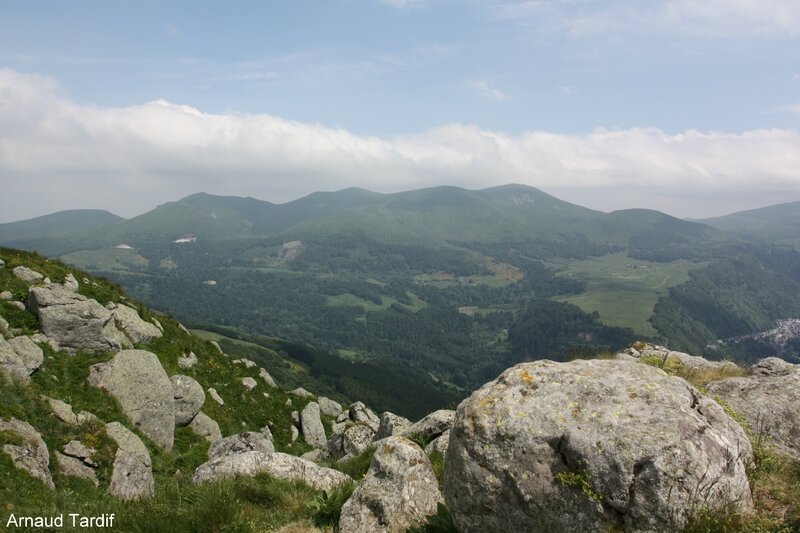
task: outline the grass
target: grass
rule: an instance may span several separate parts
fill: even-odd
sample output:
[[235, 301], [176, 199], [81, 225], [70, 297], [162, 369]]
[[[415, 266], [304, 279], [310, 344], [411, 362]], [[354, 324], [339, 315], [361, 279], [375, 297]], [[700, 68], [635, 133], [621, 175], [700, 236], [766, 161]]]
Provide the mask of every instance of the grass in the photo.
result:
[[748, 375], [747, 370], [741, 367], [733, 365], [722, 365], [711, 368], [698, 368], [685, 365], [676, 358], [664, 358], [656, 356], [646, 356], [640, 358], [639, 362], [662, 369], [668, 374], [677, 376], [685, 379], [700, 390], [704, 390], [706, 385], [711, 382], [734, 377], [742, 377]]
[[578, 261], [566, 262], [558, 266], [561, 270], [558, 275], [579, 279], [586, 282], [586, 290], [580, 294], [560, 297], [557, 300], [574, 304], [587, 312], [597, 311], [602, 322], [610, 326], [631, 327], [638, 335], [653, 336], [657, 333], [649, 321], [658, 298], [667, 293], [668, 288], [689, 281], [688, 272], [706, 265], [706, 263], [694, 263], [682, 260], [669, 263], [659, 263], [633, 259], [622, 253], [614, 253]]

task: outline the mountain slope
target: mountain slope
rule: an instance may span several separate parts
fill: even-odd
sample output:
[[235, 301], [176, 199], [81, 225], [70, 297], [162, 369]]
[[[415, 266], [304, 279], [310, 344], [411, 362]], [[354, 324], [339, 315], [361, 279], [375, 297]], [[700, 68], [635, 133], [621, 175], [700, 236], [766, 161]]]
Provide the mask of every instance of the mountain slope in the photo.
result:
[[800, 243], [800, 202], [792, 202], [738, 212], [725, 216], [706, 219], [701, 222], [722, 230], [733, 232], [746, 236], [767, 239], [771, 241], [787, 243], [795, 245]]
[[15, 242], [56, 236], [76, 232], [82, 232], [103, 226], [113, 225], [126, 220], [105, 210], [66, 210], [43, 216], [15, 222], [0, 224], [0, 244], [7, 244]]

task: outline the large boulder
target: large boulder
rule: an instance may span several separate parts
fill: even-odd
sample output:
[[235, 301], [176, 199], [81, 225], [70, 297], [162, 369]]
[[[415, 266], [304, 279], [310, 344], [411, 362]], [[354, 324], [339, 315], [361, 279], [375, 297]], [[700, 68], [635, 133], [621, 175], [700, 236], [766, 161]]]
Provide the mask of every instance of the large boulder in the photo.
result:
[[505, 371], [500, 377], [480, 388], [459, 405], [446, 454], [444, 477], [445, 496], [458, 531], [587, 531], [620, 530], [633, 532], [680, 530], [695, 511], [707, 510], [746, 511], [753, 506], [745, 466], [753, 458], [750, 443], [742, 428], [715, 403], [681, 378], [667, 376], [662, 370], [635, 362], [605, 360], [585, 360], [562, 363], [547, 361], [520, 364]]
[[342, 412], [342, 407], [339, 403], [324, 396], [320, 396], [317, 400], [321, 413], [331, 417], [335, 417], [339, 416]]
[[287, 480], [301, 480], [315, 490], [330, 490], [342, 484], [350, 482], [351, 478], [342, 472], [321, 466], [302, 458], [278, 452], [268, 453], [256, 451], [251, 451], [245, 453], [230, 455], [210, 461], [201, 465], [196, 469], [193, 479], [193, 483], [203, 483], [240, 476], [254, 476], [260, 473], [265, 473], [275, 478]]
[[44, 277], [41, 273], [35, 271], [24, 266], [16, 266], [12, 271], [15, 277], [27, 283], [37, 283], [43, 281]]
[[322, 448], [326, 446], [326, 437], [324, 427], [321, 421], [320, 414], [320, 406], [315, 402], [309, 402], [300, 414], [300, 421], [303, 437], [306, 443], [317, 448]]
[[137, 344], [145, 344], [155, 339], [163, 336], [162, 331], [152, 323], [142, 320], [135, 309], [122, 304], [116, 304], [112, 311], [117, 327], [122, 330], [132, 343]]
[[709, 394], [724, 401], [737, 413], [744, 417], [754, 434], [768, 437], [766, 442], [776, 449], [800, 462], [800, 365], [794, 365], [771, 358], [759, 362], [751, 368], [751, 376], [730, 378], [708, 384], [707, 389]]
[[208, 453], [209, 460], [213, 460], [231, 455], [246, 453], [251, 451], [255, 451], [269, 453], [275, 451], [271, 435], [260, 432], [244, 432], [242, 433], [223, 438], [213, 442], [209, 448]]
[[354, 424], [346, 429], [342, 434], [342, 450], [346, 456], [352, 457], [363, 453], [372, 443], [375, 433], [371, 427], [365, 424]]
[[179, 427], [188, 426], [191, 422], [200, 411], [205, 401], [205, 393], [202, 386], [193, 378], [183, 375], [176, 374], [170, 377], [173, 389], [175, 425]]
[[10, 457], [15, 467], [26, 472], [35, 478], [41, 480], [50, 490], [55, 488], [49, 468], [49, 454], [47, 446], [41, 436], [29, 423], [12, 417], [6, 420], [0, 418], [0, 431], [9, 432], [17, 436], [21, 441], [20, 445], [12, 444], [5, 444], [2, 448], [3, 452]]
[[175, 417], [175, 403], [172, 383], [154, 353], [142, 350], [125, 350], [118, 353], [108, 362], [91, 365], [88, 380], [89, 384], [108, 392], [118, 401], [123, 411], [134, 424], [160, 447], [169, 452], [172, 448], [174, 439]]
[[73, 292], [58, 284], [53, 284], [41, 287], [32, 287], [29, 291], [28, 306], [38, 316], [42, 332], [48, 337], [56, 341], [62, 349], [74, 351], [79, 350], [95, 352], [116, 351], [133, 346], [125, 334], [117, 328], [114, 314], [94, 300]]
[[430, 463], [424, 453], [416, 444], [402, 437], [390, 437], [375, 450], [368, 473], [342, 508], [339, 526], [341, 531], [352, 533], [405, 532], [408, 528], [424, 523], [427, 516], [437, 513], [437, 503], [442, 502], [442, 496], [439, 490], [437, 480]]
[[119, 422], [112, 422], [106, 425], [107, 434], [116, 442], [118, 446], [114, 462], [112, 476], [108, 489], [110, 494], [120, 499], [127, 500], [134, 500], [152, 496], [154, 492], [154, 479], [152, 473], [152, 462], [146, 447], [138, 437]]

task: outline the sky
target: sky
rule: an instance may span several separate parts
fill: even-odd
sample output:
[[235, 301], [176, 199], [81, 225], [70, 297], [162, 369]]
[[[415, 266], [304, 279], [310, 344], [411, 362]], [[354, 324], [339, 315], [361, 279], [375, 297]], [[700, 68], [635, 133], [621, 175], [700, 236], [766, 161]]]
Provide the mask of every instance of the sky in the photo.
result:
[[108, 2], [0, 1], [0, 222], [25, 219], [65, 209], [102, 208], [128, 218], [199, 191], [285, 202], [319, 190], [335, 190], [355, 186], [385, 193], [447, 184], [475, 189], [522, 182], [578, 204], [604, 211], [635, 207], [658, 209], [676, 216], [699, 218], [800, 199], [800, 1], [792, 0], [349, 0], [233, 2], [167, 1]]

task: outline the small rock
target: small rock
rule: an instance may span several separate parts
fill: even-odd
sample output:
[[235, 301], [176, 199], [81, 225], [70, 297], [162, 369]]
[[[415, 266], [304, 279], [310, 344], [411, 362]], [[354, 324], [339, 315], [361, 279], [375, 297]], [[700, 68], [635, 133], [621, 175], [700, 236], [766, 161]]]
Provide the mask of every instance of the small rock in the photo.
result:
[[297, 388], [287, 393], [290, 394], [303, 398], [314, 398], [314, 395], [308, 391], [301, 387]]
[[1, 449], [10, 457], [15, 467], [25, 471], [33, 477], [40, 480], [50, 489], [55, 488], [49, 468], [49, 454], [47, 446], [38, 432], [28, 423], [12, 417], [8, 420], [0, 419], [0, 431], [7, 431], [18, 435], [22, 440], [22, 445], [4, 444]]
[[382, 413], [379, 418], [379, 427], [375, 436], [376, 440], [399, 434], [412, 425], [411, 421], [401, 416], [400, 416], [387, 411]]
[[59, 470], [63, 475], [88, 479], [96, 486], [100, 486], [94, 469], [88, 466], [78, 459], [64, 455], [56, 451], [55, 454]]
[[41, 281], [45, 278], [42, 274], [23, 266], [16, 266], [12, 271], [15, 277], [27, 283], [36, 283]]
[[321, 413], [322, 413], [328, 416], [335, 417], [339, 416], [343, 412], [341, 404], [321, 395], [317, 400]]
[[450, 434], [450, 430], [447, 430], [428, 444], [424, 449], [427, 456], [434, 452], [438, 452], [444, 456], [446, 454], [449, 443]]
[[0, 292], [0, 300], [7, 301], [12, 300], [13, 298], [13, 294], [9, 291], [4, 291]]
[[271, 375], [263, 368], [259, 368], [259, 377], [261, 377], [270, 387], [277, 388], [277, 386]]
[[452, 427], [455, 415], [455, 411], [449, 410], [438, 410], [426, 416], [400, 433], [404, 436], [410, 437], [416, 434], [422, 436], [430, 442], [431, 441]]
[[292, 402], [291, 399], [287, 399], [286, 403], [285, 401], [285, 406], [290, 407], [288, 406], [292, 406]]
[[[215, 341], [212, 340], [208, 341], [216, 350], [219, 354], [224, 356], [225, 355], [219, 344]], [[188, 330], [185, 331], [188, 333]]]
[[303, 437], [305, 442], [310, 445], [319, 448], [325, 447], [327, 441], [323, 425], [320, 418], [320, 410], [319, 405], [315, 402], [309, 402], [300, 414], [300, 418]]
[[146, 447], [138, 437], [119, 422], [112, 422], [106, 425], [107, 434], [116, 442], [118, 447], [115, 457], [111, 481], [108, 488], [109, 493], [118, 498], [125, 500], [134, 500], [152, 496], [154, 492], [154, 479], [152, 473], [152, 462]]
[[275, 451], [273, 442], [267, 435], [261, 432], [245, 432], [223, 438], [216, 441], [209, 447], [208, 454], [209, 460], [212, 460], [231, 455], [244, 453], [252, 451], [265, 452], [267, 453]]
[[39, 344], [45, 344], [49, 346], [54, 352], [60, 351], [60, 347], [58, 343], [54, 340], [41, 333], [36, 333], [31, 335], [31, 339], [34, 343]]
[[218, 393], [215, 388], [209, 388], [208, 390], [209, 396], [221, 406], [225, 405], [225, 403]]
[[205, 401], [205, 394], [202, 387], [197, 381], [190, 377], [182, 375], [174, 375], [170, 377], [173, 389], [175, 425], [179, 427], [187, 426], [195, 417], [200, 411]]
[[78, 417], [73, 411], [72, 406], [60, 400], [51, 398], [45, 397], [54, 415], [63, 422], [68, 425], [77, 426], [78, 424]]
[[194, 367], [198, 361], [197, 356], [192, 352], [187, 353], [189, 354], [184, 354], [179, 357], [177, 361], [180, 368], [185, 370]]
[[371, 427], [364, 424], [356, 424], [347, 428], [342, 435], [342, 446], [343, 452], [347, 455], [353, 456], [358, 455], [365, 451], [372, 443], [375, 432]]
[[132, 343], [137, 344], [146, 344], [155, 339], [162, 337], [163, 333], [154, 325], [141, 319], [137, 311], [130, 307], [120, 304], [113, 310], [113, 314], [117, 327], [122, 330]]
[[222, 438], [222, 435], [219, 426], [216, 421], [207, 416], [203, 412], [199, 412], [192, 420], [188, 427], [196, 434], [204, 438], [208, 441], [213, 443], [217, 440]]
[[23, 311], [26, 309], [25, 304], [19, 301], [9, 301], [8, 304], [17, 309]]
[[352, 421], [359, 422], [369, 425], [376, 433], [380, 425], [380, 420], [378, 416], [364, 404], [361, 402], [354, 402], [349, 408], [349, 416]]
[[292, 443], [296, 442], [299, 437], [299, 431], [296, 426], [292, 425], [290, 429], [290, 434], [291, 434], [290, 438], [290, 442]]
[[66, 289], [72, 292], [78, 292], [79, 286], [78, 282], [72, 273], [69, 273], [65, 278], [63, 285]]
[[93, 454], [96, 453], [96, 449], [91, 448], [76, 440], [72, 440], [62, 448], [64, 454], [71, 457], [79, 459], [88, 466], [96, 467], [97, 463], [92, 458]]
[[252, 391], [257, 385], [257, 382], [251, 377], [246, 377], [241, 380], [243, 385], [248, 391]]

